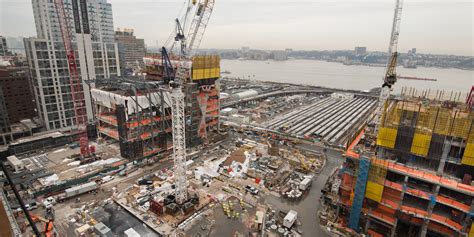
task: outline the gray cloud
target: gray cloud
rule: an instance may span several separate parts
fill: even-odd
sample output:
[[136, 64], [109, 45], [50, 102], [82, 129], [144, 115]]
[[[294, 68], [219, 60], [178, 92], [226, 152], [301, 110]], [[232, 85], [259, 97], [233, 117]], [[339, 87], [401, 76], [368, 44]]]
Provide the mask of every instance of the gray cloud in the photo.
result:
[[[203, 48], [237, 48], [243, 46], [249, 46], [253, 48], [274, 49], [292, 48], [297, 49], [350, 49], [358, 45], [365, 45], [371, 50], [386, 50], [389, 37], [394, 5], [394, 0], [233, 0], [217, 0], [213, 15], [201, 46]], [[416, 46], [419, 52], [466, 55], [474, 56], [473, 2], [469, 0], [405, 0], [402, 20], [399, 50], [404, 51]], [[115, 27], [134, 28], [137, 36], [144, 39], [148, 45], [162, 45], [173, 29], [175, 19], [185, 0], [109, 0], [113, 5], [114, 23]], [[0, 0], [0, 34], [12, 36], [34, 36], [35, 31], [30, 0]]]

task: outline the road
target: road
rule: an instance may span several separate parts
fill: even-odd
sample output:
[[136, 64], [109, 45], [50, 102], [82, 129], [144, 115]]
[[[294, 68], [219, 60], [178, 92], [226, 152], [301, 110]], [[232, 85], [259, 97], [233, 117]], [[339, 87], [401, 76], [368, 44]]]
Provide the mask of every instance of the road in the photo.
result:
[[[298, 218], [301, 222], [302, 226], [303, 236], [316, 236], [321, 237], [329, 235], [320, 227], [317, 217], [317, 213], [320, 207], [320, 203], [319, 200], [321, 196], [321, 190], [324, 186], [329, 176], [333, 171], [337, 167], [343, 163], [343, 159], [340, 152], [328, 149], [327, 153], [327, 162], [321, 173], [314, 178], [312, 183], [312, 187], [308, 195], [303, 200], [296, 202], [289, 202], [282, 198], [275, 197], [274, 195], [269, 194], [265, 196], [266, 202], [278, 209], [285, 211], [294, 210], [298, 212]], [[309, 149], [320, 150], [320, 147], [312, 147], [309, 145], [304, 145]]]

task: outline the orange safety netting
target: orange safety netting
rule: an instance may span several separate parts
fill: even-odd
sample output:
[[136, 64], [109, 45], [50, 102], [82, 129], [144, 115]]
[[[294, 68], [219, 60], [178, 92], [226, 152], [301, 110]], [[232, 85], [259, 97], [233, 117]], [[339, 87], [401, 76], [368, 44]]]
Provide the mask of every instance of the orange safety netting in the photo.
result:
[[[377, 210], [373, 210], [368, 213], [369, 215], [386, 223], [393, 225], [395, 224], [395, 220], [394, 215], [388, 214], [384, 214], [376, 209]], [[365, 211], [366, 214], [367, 212], [367, 210], [363, 210]]]
[[429, 222], [428, 225], [428, 229], [433, 230], [439, 232], [437, 233], [447, 234], [447, 236], [454, 236], [454, 231], [451, 229], [438, 223], [434, 222]]
[[355, 158], [359, 158], [361, 156], [353, 150], [356, 145], [358, 144], [365, 132], [362, 130], [359, 134], [349, 146], [345, 154], [347, 156]]
[[104, 134], [117, 140], [119, 140], [119, 136], [117, 131], [116, 130], [112, 130], [112, 129], [100, 126], [98, 127], [99, 131], [100, 132]]
[[449, 198], [442, 196], [438, 195], [436, 199], [439, 203], [442, 203], [446, 205], [454, 207], [463, 211], [467, 213], [469, 212], [470, 208], [471, 207], [465, 204]]
[[384, 237], [384, 235], [377, 232], [371, 229], [367, 229], [369, 230], [367, 232], [369, 236], [374, 237]]

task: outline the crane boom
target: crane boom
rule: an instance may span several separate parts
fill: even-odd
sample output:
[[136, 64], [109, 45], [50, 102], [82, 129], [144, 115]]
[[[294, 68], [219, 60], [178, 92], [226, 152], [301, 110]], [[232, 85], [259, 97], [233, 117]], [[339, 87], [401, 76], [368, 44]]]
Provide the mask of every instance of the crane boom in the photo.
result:
[[55, 0], [54, 2], [58, 17], [58, 20], [65, 51], [67, 57], [70, 80], [70, 85], [71, 93], [77, 128], [77, 132], [79, 133], [81, 154], [84, 156], [88, 156], [90, 152], [88, 144], [88, 139], [86, 130], [87, 116], [85, 105], [85, 101], [83, 89], [81, 80], [79, 77], [74, 48], [72, 46], [67, 18], [65, 13], [63, 0]]
[[194, 18], [189, 29], [188, 37], [189, 41], [187, 52], [191, 53], [193, 49], [199, 48], [201, 41], [206, 29], [211, 15], [214, 7], [215, 0], [202, 0], [198, 3], [198, 7]]
[[[183, 29], [180, 24], [179, 20], [176, 20], [176, 34], [175, 41], [179, 41], [181, 46], [180, 55], [180, 62], [177, 67], [174, 82], [170, 83], [172, 90], [171, 97], [173, 136], [173, 157], [174, 163], [175, 190], [176, 203], [183, 204], [187, 199], [186, 170], [186, 155], [185, 122], [185, 96], [181, 88], [182, 84], [190, 77], [190, 56], [194, 48], [199, 47], [201, 41], [210, 18], [214, 5], [215, 0], [200, 0], [196, 10], [187, 36], [184, 35]], [[195, 0], [192, 3], [195, 5]]]
[[391, 34], [389, 46], [388, 51], [390, 57], [387, 64], [382, 86], [377, 107], [376, 112], [374, 119], [375, 127], [375, 131], [377, 134], [381, 121], [382, 114], [384, 108], [387, 101], [390, 96], [390, 92], [391, 88], [396, 82], [397, 78], [396, 73], [397, 60], [398, 54], [397, 50], [400, 28], [403, 0], [396, 0], [396, 2], [394, 14]]

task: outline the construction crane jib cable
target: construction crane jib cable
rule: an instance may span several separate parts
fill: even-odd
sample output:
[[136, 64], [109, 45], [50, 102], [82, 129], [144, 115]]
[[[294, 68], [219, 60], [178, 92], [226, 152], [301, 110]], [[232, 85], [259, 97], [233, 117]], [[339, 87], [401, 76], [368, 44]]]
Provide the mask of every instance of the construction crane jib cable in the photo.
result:
[[387, 64], [379, 99], [374, 119], [375, 127], [375, 134], [377, 134], [380, 124], [383, 111], [386, 103], [389, 97], [392, 86], [396, 83], [397, 79], [396, 70], [398, 53], [397, 51], [401, 19], [403, 0], [396, 0], [394, 15], [389, 47], [388, 51], [389, 59]]
[[[185, 118], [185, 96], [182, 90], [182, 85], [190, 76], [191, 55], [194, 49], [198, 48], [202, 39], [214, 7], [214, 0], [189, 0], [187, 10], [181, 22], [176, 18], [176, 31], [175, 42], [179, 42], [180, 48], [178, 52], [179, 63], [176, 70], [174, 81], [169, 82], [172, 91], [171, 96], [172, 117], [173, 147], [174, 172], [175, 182], [175, 193], [177, 204], [183, 204], [187, 199], [186, 168]], [[185, 36], [186, 26], [188, 16], [192, 16], [193, 18], [188, 30], [188, 34]], [[193, 11], [195, 14], [188, 14]]]

